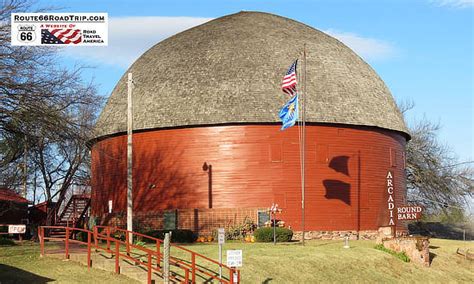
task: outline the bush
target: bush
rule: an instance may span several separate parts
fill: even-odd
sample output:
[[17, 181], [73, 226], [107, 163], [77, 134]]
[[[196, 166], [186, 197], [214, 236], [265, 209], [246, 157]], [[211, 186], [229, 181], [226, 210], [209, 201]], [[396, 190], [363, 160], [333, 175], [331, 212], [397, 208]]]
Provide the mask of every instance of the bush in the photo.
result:
[[11, 246], [15, 245], [15, 242], [11, 239], [7, 237], [1, 236], [0, 237], [0, 246]]
[[410, 262], [410, 258], [403, 252], [398, 253], [392, 250], [386, 248], [381, 244], [375, 246], [375, 249], [383, 251], [395, 256], [396, 257], [405, 262]]
[[[273, 227], [265, 227], [257, 229], [254, 233], [254, 236], [257, 242], [273, 242]], [[293, 235], [293, 231], [287, 228], [283, 228], [277, 227], [276, 229], [275, 227], [276, 241], [279, 242], [287, 242], [291, 240]]]
[[[87, 233], [82, 231], [78, 231], [76, 235], [76, 239], [79, 241], [87, 243], [88, 239], [88, 235]], [[91, 239], [92, 241], [92, 237], [91, 235]]]
[[[225, 236], [226, 240], [243, 240], [248, 234], [252, 234], [257, 226], [256, 225], [250, 218], [246, 217], [245, 217], [244, 221], [240, 224], [235, 224], [230, 226], [226, 228], [225, 232]], [[217, 239], [217, 230], [214, 230], [212, 234], [213, 234], [214, 239]]]
[[[163, 240], [164, 240], [165, 234], [171, 231], [172, 233], [171, 238], [171, 242], [180, 243], [191, 243], [196, 241], [197, 237], [191, 230], [176, 229], [174, 230], [153, 230], [145, 232], [143, 233], [146, 235]], [[144, 242], [152, 242], [150, 239], [144, 238], [143, 239]]]
[[119, 240], [124, 241], [126, 240], [126, 236], [125, 232], [120, 231], [116, 231], [116, 232], [111, 233], [111, 237], [112, 237]]
[[134, 245], [144, 247], [146, 243], [142, 240], [137, 239], [137, 240], [134, 241]]

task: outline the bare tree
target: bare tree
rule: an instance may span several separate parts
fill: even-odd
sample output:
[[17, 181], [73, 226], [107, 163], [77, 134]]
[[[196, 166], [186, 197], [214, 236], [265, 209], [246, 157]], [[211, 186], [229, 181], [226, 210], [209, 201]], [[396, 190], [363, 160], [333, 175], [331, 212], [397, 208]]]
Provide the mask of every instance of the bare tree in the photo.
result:
[[[0, 9], [0, 116], [1, 166], [7, 165], [21, 156], [31, 133], [43, 135], [54, 135], [63, 138], [69, 138], [75, 136], [78, 132], [78, 128], [83, 127], [75, 120], [71, 119], [70, 110], [76, 106], [94, 104], [96, 98], [89, 94], [96, 94], [92, 84], [84, 84], [81, 78], [81, 68], [75, 68], [71, 71], [65, 68], [60, 67], [60, 61], [56, 54], [57, 49], [51, 48], [10, 46], [10, 13], [26, 11], [31, 1], [21, 0], [4, 1]], [[38, 129], [42, 132], [38, 134]]]
[[[412, 140], [407, 144], [407, 165], [406, 170], [407, 180], [408, 200], [415, 203], [424, 205], [428, 212], [436, 214], [442, 212], [447, 213], [452, 209], [456, 210], [467, 206], [468, 200], [474, 196], [474, 173], [471, 161], [460, 162], [451, 149], [446, 145], [441, 144], [438, 139], [438, 133], [440, 129], [440, 124], [431, 122], [425, 118], [409, 125], [410, 132]], [[399, 108], [404, 114], [415, 106], [412, 101], [399, 102]]]
[[28, 150], [28, 172], [31, 182], [43, 188], [46, 202], [56, 197], [58, 207], [72, 183], [88, 183], [89, 165], [89, 152], [87, 145], [96, 116], [103, 100], [98, 96], [94, 85], [83, 81], [81, 74], [83, 67], [67, 68], [61, 67], [61, 59], [57, 54], [58, 49], [52, 48], [10, 46], [10, 13], [28, 11], [31, 1], [25, 0], [6, 0], [0, 7], [0, 163], [1, 182], [18, 188], [26, 164], [20, 157]]

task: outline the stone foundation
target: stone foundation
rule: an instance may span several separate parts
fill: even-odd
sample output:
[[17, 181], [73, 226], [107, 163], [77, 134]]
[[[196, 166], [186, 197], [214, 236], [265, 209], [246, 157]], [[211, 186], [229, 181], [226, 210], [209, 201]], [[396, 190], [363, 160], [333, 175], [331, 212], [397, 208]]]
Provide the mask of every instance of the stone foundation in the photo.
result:
[[[191, 230], [201, 236], [213, 235], [216, 229], [221, 227], [227, 229], [243, 223], [246, 221], [250, 221], [257, 225], [257, 221], [259, 208], [233, 208], [229, 209], [181, 209], [165, 211], [144, 213], [136, 212], [133, 217], [134, 223], [134, 231], [143, 232], [150, 230], [163, 229], [186, 229]], [[345, 231], [305, 231], [305, 239], [338, 240], [342, 240], [348, 235], [350, 240], [375, 240], [380, 233], [376, 230], [366, 230], [362, 231], [349, 230]], [[126, 214], [122, 213], [113, 213], [95, 217], [96, 224], [122, 228], [126, 228]], [[293, 240], [302, 240], [302, 231], [294, 231]], [[175, 217], [171, 223], [165, 221], [166, 215], [172, 213]], [[390, 232], [390, 227], [385, 231]]]
[[[366, 231], [305, 231], [305, 240], [317, 239], [324, 240], [343, 240], [348, 235], [350, 240], [355, 240], [359, 239], [364, 240], [375, 240], [379, 233], [375, 230], [368, 230]], [[295, 231], [292, 240], [302, 240], [302, 231]]]
[[387, 248], [397, 252], [404, 252], [410, 259], [410, 261], [428, 267], [430, 266], [429, 249], [429, 239], [426, 237], [398, 237], [396, 238], [382, 239], [382, 244]]

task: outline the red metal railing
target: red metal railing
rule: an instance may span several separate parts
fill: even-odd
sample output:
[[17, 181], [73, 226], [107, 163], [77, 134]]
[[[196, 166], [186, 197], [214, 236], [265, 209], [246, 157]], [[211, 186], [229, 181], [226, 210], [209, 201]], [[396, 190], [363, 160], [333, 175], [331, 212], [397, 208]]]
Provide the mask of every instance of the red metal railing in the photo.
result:
[[[187, 268], [191, 273], [192, 283], [196, 283], [196, 277], [199, 273], [218, 281], [221, 283], [227, 283], [231, 284], [235, 283], [233, 275], [237, 273], [237, 283], [240, 282], [240, 271], [234, 268], [228, 267], [228, 266], [217, 261], [178, 245], [171, 244], [170, 246], [189, 254], [191, 260], [191, 264], [176, 257], [170, 256], [170, 263], [178, 267]], [[100, 226], [94, 226], [94, 233], [101, 231], [103, 236], [103, 231], [108, 236], [118, 232], [125, 236], [126, 245], [130, 247], [129, 241], [130, 235], [134, 240], [136, 236], [143, 239], [147, 239], [156, 244], [157, 265], [159, 265], [162, 255], [160, 251], [160, 247], [163, 242], [161, 239], [156, 238], [142, 234], [114, 227]], [[229, 271], [225, 274], [229, 275], [229, 279], [219, 277], [219, 275], [210, 270], [197, 265], [197, 260], [203, 260], [219, 266]], [[127, 248], [127, 254], [131, 251]]]
[[[152, 271], [161, 272], [161, 268], [158, 266], [153, 266], [152, 261], [154, 254], [156, 257], [156, 252], [149, 249], [131, 244], [128, 244], [127, 247], [136, 249], [146, 254], [147, 262], [143, 261], [139, 258], [134, 257], [131, 255], [122, 253], [120, 249], [120, 245], [127, 245], [124, 241], [109, 236], [96, 233], [87, 230], [75, 228], [55, 226], [41, 226], [38, 232], [40, 243], [40, 252], [41, 256], [45, 256], [44, 244], [46, 240], [65, 241], [65, 258], [69, 260], [69, 255], [70, 243], [77, 243], [87, 245], [87, 265], [90, 270], [91, 263], [91, 249], [106, 251], [105, 252], [113, 254], [115, 258], [115, 272], [120, 275], [120, 259], [127, 259], [135, 263], [147, 267], [147, 275], [148, 283], [152, 283], [151, 279]], [[51, 230], [49, 229], [61, 230], [65, 231], [65, 237], [48, 237], [44, 230]], [[87, 242], [69, 238], [78, 232], [83, 232], [87, 233]], [[184, 278], [181, 282], [177, 277], [172, 276], [171, 279], [180, 282], [189, 283], [189, 272], [187, 268], [182, 268], [184, 271]], [[106, 241], [107, 245], [105, 248], [100, 246], [98, 239], [102, 239]], [[115, 243], [113, 249], [111, 249], [111, 243]], [[94, 236], [94, 242], [92, 239]]]
[[[64, 241], [65, 245], [65, 258], [69, 259], [69, 243], [75, 243], [87, 245], [87, 265], [90, 270], [91, 263], [91, 249], [102, 250], [115, 256], [115, 272], [120, 274], [120, 258], [129, 260], [133, 262], [147, 267], [147, 274], [148, 283], [151, 283], [152, 271], [162, 272], [160, 263], [163, 257], [160, 248], [163, 241], [146, 235], [117, 228], [101, 226], [95, 226], [93, 232], [84, 229], [56, 226], [41, 226], [38, 231], [38, 235], [40, 242], [40, 252], [41, 256], [45, 256], [45, 240]], [[237, 274], [237, 283], [240, 282], [240, 271], [229, 267], [205, 256], [192, 251], [183, 247], [171, 244], [171, 246], [190, 254], [191, 258], [191, 264], [172, 256], [170, 258], [170, 264], [183, 270], [184, 275], [182, 281], [185, 283], [196, 283], [196, 274], [200, 273], [223, 283], [234, 284], [234, 274]], [[229, 270], [229, 279], [221, 278], [196, 264], [196, 257], [218, 265]], [[155, 242], [156, 246], [155, 250], [131, 243], [129, 237], [139, 237], [148, 239]], [[65, 234], [64, 237], [50, 237], [49, 234], [45, 234], [45, 230], [64, 230]], [[146, 254], [146, 262], [132, 255], [132, 249], [138, 250]], [[87, 234], [87, 242], [70, 238], [79, 232], [83, 232]], [[113, 237], [116, 232], [124, 234], [125, 240]], [[177, 276], [171, 275], [171, 280], [180, 281]], [[125, 246], [125, 253], [122, 253], [120, 249], [121, 245]], [[156, 265], [152, 265], [153, 257], [156, 259]], [[105, 242], [105, 247], [101, 247], [102, 241]], [[191, 271], [191, 279], [188, 278]], [[112, 242], [114, 246], [112, 249]]]
[[[40, 255], [43, 256], [45, 255], [45, 250], [44, 246], [45, 240], [49, 240], [64, 241], [65, 243], [65, 259], [69, 259], [69, 243], [76, 243], [83, 244], [87, 245], [87, 265], [90, 270], [91, 261], [92, 237], [92, 232], [84, 229], [77, 228], [73, 228], [57, 226], [40, 226], [38, 232], [38, 238], [40, 242]], [[45, 229], [49, 229], [64, 230], [66, 235], [63, 237], [50, 237], [45, 234]], [[75, 233], [73, 232], [83, 232], [87, 233], [87, 242], [69, 238]]]

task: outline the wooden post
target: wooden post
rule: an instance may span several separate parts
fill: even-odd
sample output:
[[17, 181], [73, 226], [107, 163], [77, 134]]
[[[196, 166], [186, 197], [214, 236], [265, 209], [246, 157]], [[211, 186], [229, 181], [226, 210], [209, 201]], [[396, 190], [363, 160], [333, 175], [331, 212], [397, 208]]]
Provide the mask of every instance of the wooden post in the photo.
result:
[[87, 243], [88, 247], [87, 248], [87, 262], [88, 270], [90, 270], [91, 264], [91, 233], [89, 230], [87, 233], [87, 240], [88, 238]]
[[119, 257], [119, 243], [117, 239], [115, 242], [115, 273], [120, 274]]
[[128, 232], [127, 232], [125, 236], [126, 240], [126, 251], [127, 255], [130, 255], [130, 240]]
[[71, 198], [72, 198], [73, 212], [73, 226], [75, 229], [76, 225], [76, 198], [75, 200], [74, 195], [72, 195]]
[[110, 251], [110, 227], [108, 227], [106, 228], [107, 240], [107, 249], [109, 253]]
[[69, 227], [66, 227], [65, 244], [65, 258], [68, 259], [69, 259]]
[[152, 269], [151, 261], [152, 263], [152, 258], [150, 253], [148, 253], [148, 257], [147, 268], [148, 269], [147, 274], [147, 280], [148, 284], [149, 284], [153, 283], [151, 281]]
[[98, 231], [97, 227], [94, 226], [93, 233], [94, 231], [94, 241], [96, 252], [98, 248]]
[[[164, 246], [163, 266], [162, 275], [163, 275], [163, 279], [165, 284], [169, 283], [170, 262], [170, 240], [171, 238], [170, 233], [165, 233]], [[193, 283], [195, 283], [194, 280]]]
[[23, 192], [22, 194], [25, 199], [27, 198], [27, 184], [28, 170], [27, 166], [28, 156], [28, 149], [27, 145], [28, 145], [27, 135], [25, 135], [24, 138], [24, 146], [23, 165]]
[[189, 283], [189, 269], [185, 268], [184, 267], [185, 273], [185, 283]]
[[[133, 149], [132, 145], [133, 127], [133, 102], [132, 98], [133, 82], [132, 73], [128, 73], [128, 78], [127, 85], [128, 87], [127, 102], [127, 231], [133, 232], [133, 169]], [[133, 244], [133, 236], [130, 236], [130, 240]], [[129, 234], [129, 232], [126, 233]]]
[[230, 284], [233, 284], [234, 282], [233, 280], [234, 270], [232, 267], [229, 271], [230, 273], [229, 280]]
[[192, 283], [196, 283], [196, 263], [195, 254], [193, 251], [192, 256]]
[[156, 241], [156, 245], [157, 257], [157, 268], [160, 268], [160, 243], [157, 239]]
[[39, 232], [40, 246], [40, 256], [43, 257], [44, 255], [44, 229], [45, 228], [41, 227], [40, 226], [38, 234]]

